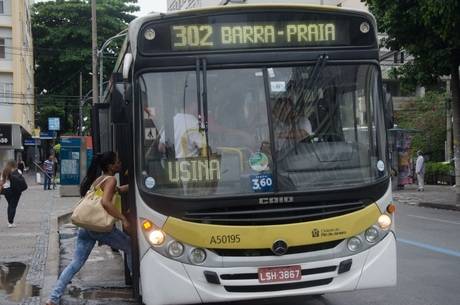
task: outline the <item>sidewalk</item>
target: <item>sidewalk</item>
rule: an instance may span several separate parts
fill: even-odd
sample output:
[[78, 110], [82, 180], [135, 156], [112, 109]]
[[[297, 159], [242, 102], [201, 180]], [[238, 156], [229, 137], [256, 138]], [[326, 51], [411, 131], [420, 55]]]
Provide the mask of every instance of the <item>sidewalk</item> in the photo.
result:
[[403, 190], [398, 190], [393, 192], [393, 197], [395, 201], [400, 203], [420, 206], [434, 208], [451, 210], [460, 211], [460, 205], [458, 205], [456, 201], [456, 197], [455, 188], [451, 186], [443, 185], [425, 185], [425, 188], [423, 192], [417, 192], [417, 184], [412, 185], [406, 185]]
[[6, 216], [7, 204], [5, 197], [0, 195], [0, 301], [1, 305], [36, 305], [40, 304], [40, 295], [46, 276], [45, 268], [48, 258], [50, 258], [48, 249], [50, 234], [53, 230], [53, 221], [59, 214], [72, 209], [75, 203], [75, 198], [60, 198], [56, 190], [44, 191], [42, 186], [36, 184], [33, 175], [25, 175], [29, 188], [21, 195], [15, 219], [16, 228], [8, 228]]
[[[6, 213], [7, 203], [4, 197], [0, 195], [0, 305], [42, 305], [46, 300], [52, 287], [56, 281], [59, 274], [70, 261], [73, 255], [76, 228], [69, 223], [69, 215], [79, 198], [75, 197], [59, 197], [59, 187], [55, 190], [43, 191], [43, 185], [37, 185], [34, 174], [25, 175], [29, 186], [20, 199], [15, 220], [17, 228], [8, 228]], [[62, 300], [61, 305], [116, 305], [137, 304], [131, 298], [131, 291], [124, 283], [123, 263], [120, 254], [112, 252], [110, 248], [105, 246], [99, 247], [95, 246], [86, 264], [73, 280]]]

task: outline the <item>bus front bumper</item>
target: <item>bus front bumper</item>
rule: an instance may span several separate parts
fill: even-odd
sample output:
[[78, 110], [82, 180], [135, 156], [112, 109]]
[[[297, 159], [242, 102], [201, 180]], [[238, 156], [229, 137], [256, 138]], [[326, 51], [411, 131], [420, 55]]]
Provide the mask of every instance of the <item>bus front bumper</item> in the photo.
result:
[[[301, 281], [264, 284], [259, 283], [258, 279], [238, 279], [222, 275], [257, 274], [258, 267], [241, 267], [219, 268], [190, 265], [177, 262], [163, 256], [150, 249], [141, 260], [141, 287], [143, 302], [147, 305], [182, 304], [230, 301], [264, 298], [327, 293], [396, 285], [396, 244], [394, 234], [390, 233], [381, 241], [370, 249], [354, 255], [326, 260], [300, 263], [302, 270], [316, 270], [332, 266], [339, 266], [341, 262], [352, 259], [351, 268], [347, 271], [339, 274], [337, 267], [336, 271], [303, 275]], [[216, 284], [211, 283], [205, 278], [204, 271], [216, 274], [220, 283]], [[276, 256], [272, 263], [276, 267]]]

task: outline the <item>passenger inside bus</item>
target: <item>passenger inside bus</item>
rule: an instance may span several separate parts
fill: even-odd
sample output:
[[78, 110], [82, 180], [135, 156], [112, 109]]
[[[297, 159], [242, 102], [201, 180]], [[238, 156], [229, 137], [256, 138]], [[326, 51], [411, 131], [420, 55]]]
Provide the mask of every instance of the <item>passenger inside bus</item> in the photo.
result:
[[273, 106], [272, 112], [275, 135], [278, 149], [282, 149], [284, 147], [291, 141], [301, 142], [302, 141], [313, 135], [312, 126], [310, 121], [304, 114], [295, 112], [293, 103], [290, 97], [279, 97]]
[[186, 103], [183, 111], [176, 114], [173, 119], [174, 123], [174, 142], [176, 159], [192, 157], [199, 157], [202, 153], [200, 150], [204, 148], [206, 144], [206, 139], [203, 131], [199, 130], [199, 126], [197, 105], [194, 103]]

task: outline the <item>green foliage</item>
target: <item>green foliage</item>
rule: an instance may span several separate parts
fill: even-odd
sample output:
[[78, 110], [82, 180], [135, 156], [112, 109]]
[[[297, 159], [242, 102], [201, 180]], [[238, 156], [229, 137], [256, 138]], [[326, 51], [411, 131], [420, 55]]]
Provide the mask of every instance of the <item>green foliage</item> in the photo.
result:
[[450, 163], [442, 162], [426, 162], [425, 165], [425, 179], [427, 184], [452, 184], [453, 180], [454, 172], [454, 165]]
[[422, 85], [426, 87], [435, 87], [439, 78], [437, 75], [431, 74], [427, 71], [430, 71], [424, 67], [418, 62], [410, 61], [401, 66], [396, 68], [392, 68], [392, 69], [389, 73], [390, 78], [399, 80], [401, 85], [401, 96], [407, 96], [414, 95], [417, 85]]
[[460, 31], [460, 1], [456, 0], [403, 0], [399, 1], [389, 0], [366, 0], [371, 12], [376, 16], [378, 23], [380, 32], [385, 32], [388, 36], [385, 44], [395, 50], [404, 48], [410, 52], [415, 57], [415, 61], [422, 67], [427, 70], [427, 74], [438, 75], [446, 75], [450, 74], [449, 68], [452, 62], [452, 56], [459, 56], [458, 52], [460, 49], [460, 38], [458, 34]]
[[[34, 58], [36, 66], [35, 81], [38, 93], [45, 89], [48, 95], [65, 96], [54, 100], [53, 104], [64, 111], [65, 120], [64, 129], [74, 130], [77, 124], [74, 112], [78, 110], [79, 80], [79, 73], [82, 72], [83, 78], [83, 94], [91, 89], [91, 78], [88, 74], [91, 70], [92, 55], [91, 46], [91, 1], [87, 0], [55, 0], [57, 1], [39, 2], [32, 7], [32, 28], [34, 44]], [[138, 0], [97, 0], [97, 7], [98, 46], [99, 47], [108, 39], [126, 28], [128, 23], [135, 17], [131, 13], [137, 11], [138, 7], [132, 4]], [[114, 62], [122, 42], [122, 38], [111, 45], [109, 51], [104, 58], [104, 64], [105, 80], [111, 72]], [[68, 124], [66, 119], [71, 119], [72, 123]], [[38, 106], [43, 107], [39, 100]], [[40, 121], [44, 120], [40, 117]]]
[[396, 122], [401, 128], [415, 129], [418, 131], [415, 135], [412, 142], [413, 153], [421, 149], [425, 154], [429, 155], [431, 161], [440, 161], [444, 160], [444, 145], [446, 138], [446, 116], [445, 109], [446, 95], [434, 92], [428, 92], [425, 97], [417, 100], [415, 105], [415, 109], [411, 109], [400, 112], [396, 114]]

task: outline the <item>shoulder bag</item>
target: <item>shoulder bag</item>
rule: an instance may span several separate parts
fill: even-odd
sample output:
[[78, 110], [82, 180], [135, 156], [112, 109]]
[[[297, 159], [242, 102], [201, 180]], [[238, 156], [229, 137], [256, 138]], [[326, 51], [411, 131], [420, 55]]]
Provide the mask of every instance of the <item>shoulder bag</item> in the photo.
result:
[[96, 186], [92, 186], [86, 194], [77, 204], [72, 214], [71, 219], [72, 223], [80, 227], [97, 232], [111, 232], [116, 221], [117, 220], [106, 211], [102, 204], [103, 192], [100, 186], [108, 177], [103, 178]]
[[10, 177], [11, 189], [12, 189], [14, 193], [19, 194], [27, 190], [28, 186], [26, 182], [24, 177], [22, 175], [18, 170], [16, 170], [11, 173]]

